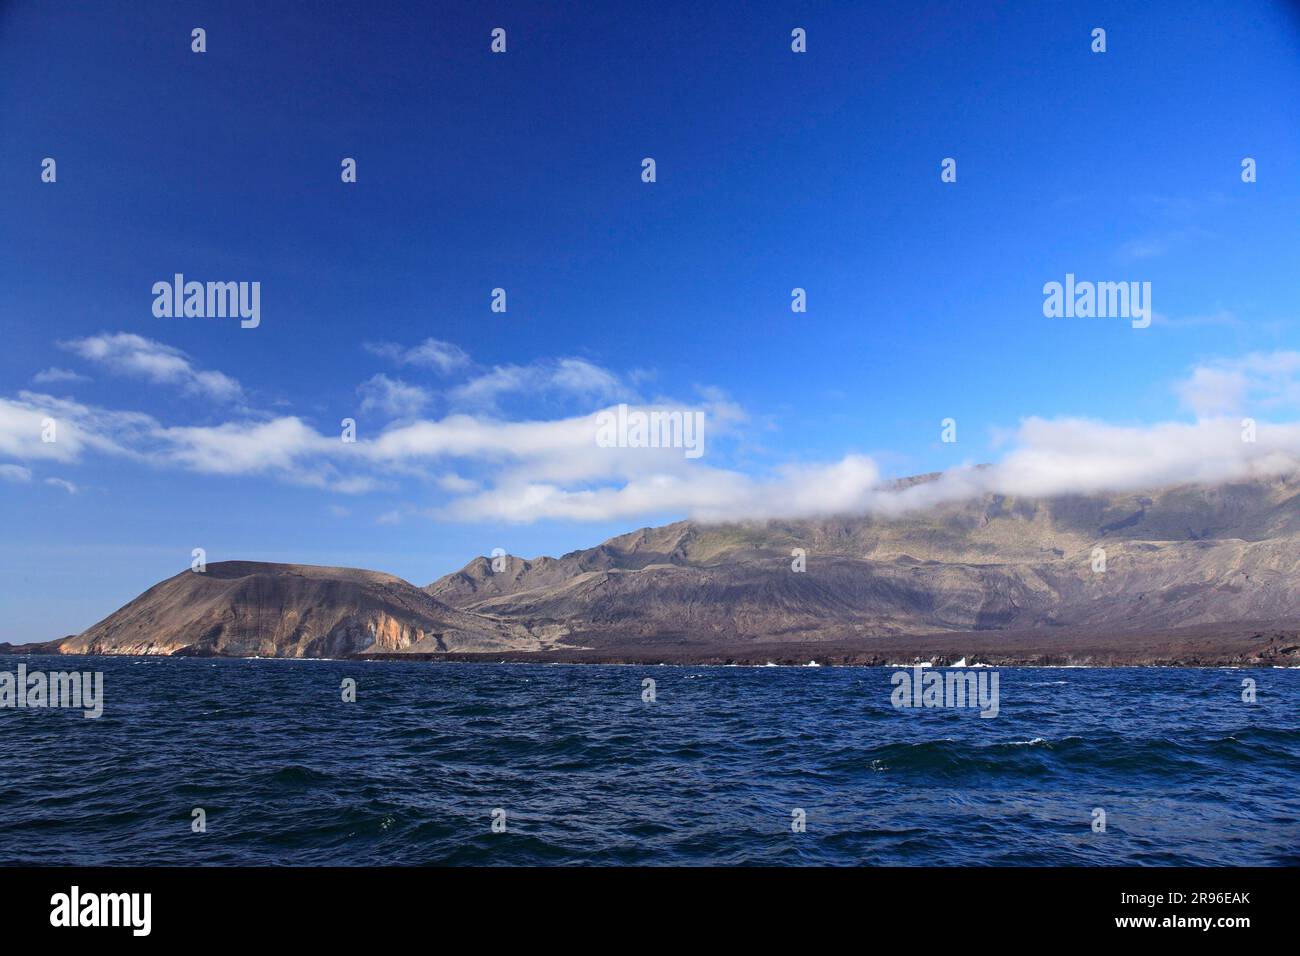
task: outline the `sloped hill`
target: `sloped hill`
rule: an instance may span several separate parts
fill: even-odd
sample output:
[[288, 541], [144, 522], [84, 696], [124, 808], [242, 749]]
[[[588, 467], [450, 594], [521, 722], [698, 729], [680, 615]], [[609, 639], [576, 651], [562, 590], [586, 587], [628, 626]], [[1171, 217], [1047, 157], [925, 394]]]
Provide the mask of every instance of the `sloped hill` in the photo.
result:
[[394, 652], [484, 651], [498, 649], [534, 649], [539, 645], [516, 627], [445, 606], [420, 589], [392, 575], [357, 569], [234, 561], [209, 564], [202, 574], [187, 570], [161, 582], [85, 632], [60, 642], [60, 653], [155, 654], [284, 657], [339, 657], [368, 650]]
[[[1300, 480], [1280, 479], [1214, 487], [1182, 486], [1139, 494], [1023, 499], [994, 496], [891, 518], [870, 516], [709, 526], [687, 522], [634, 532], [559, 558], [509, 559], [499, 574], [484, 557], [428, 586], [427, 592], [451, 606], [508, 620], [566, 629], [569, 641], [797, 641], [936, 632], [1073, 627], [1150, 630], [1238, 621], [1300, 619]], [[806, 552], [806, 573], [791, 567], [795, 548]], [[1094, 572], [1094, 550], [1105, 550], [1105, 572]]]

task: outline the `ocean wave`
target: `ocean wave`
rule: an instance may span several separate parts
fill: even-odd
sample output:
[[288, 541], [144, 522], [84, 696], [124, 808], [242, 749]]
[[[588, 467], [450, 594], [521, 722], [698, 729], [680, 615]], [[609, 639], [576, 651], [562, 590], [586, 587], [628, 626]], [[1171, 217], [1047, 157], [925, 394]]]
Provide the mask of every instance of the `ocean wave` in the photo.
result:
[[[1050, 670], [1002, 668], [999, 717], [985, 720], [974, 709], [893, 709], [887, 669], [826, 667], [813, 679], [800, 666], [775, 669], [705, 667], [659, 670], [656, 701], [641, 700], [643, 667], [513, 665], [433, 666], [417, 662], [374, 662], [353, 705], [339, 702], [339, 683], [359, 662], [320, 662], [290, 669], [270, 662], [157, 660], [148, 669], [112, 659], [95, 662], [105, 672], [106, 710], [100, 721], [62, 712], [1, 712], [0, 752], [8, 782], [0, 798], [0, 862], [111, 864], [535, 864], [539, 863], [720, 864], [1160, 863], [1171, 859], [1225, 865], [1293, 860], [1300, 837], [1300, 725], [1295, 717], [1300, 675], [1275, 671], [1256, 704], [1242, 704], [1235, 679], [1214, 670], [1092, 669], [1063, 683]], [[190, 813], [206, 807], [212, 839], [190, 838]], [[1109, 813], [1105, 843], [1090, 833], [1089, 812], [1098, 805]], [[502, 839], [489, 829], [494, 808], [507, 811], [510, 837]], [[791, 840], [791, 809], [807, 811], [808, 833]]]

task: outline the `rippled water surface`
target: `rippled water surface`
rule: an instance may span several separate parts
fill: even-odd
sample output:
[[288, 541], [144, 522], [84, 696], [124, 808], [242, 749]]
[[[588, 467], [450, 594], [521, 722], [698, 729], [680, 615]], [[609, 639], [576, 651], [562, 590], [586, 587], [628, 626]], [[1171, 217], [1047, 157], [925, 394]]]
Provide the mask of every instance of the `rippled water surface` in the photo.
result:
[[[1300, 864], [1300, 670], [1000, 669], [1000, 716], [984, 720], [973, 710], [894, 710], [888, 669], [581, 666], [8, 657], [0, 669], [103, 670], [106, 702], [103, 718], [89, 721], [76, 711], [0, 710], [0, 862], [86, 864], [975, 864]], [[339, 683], [350, 676], [358, 682], [358, 702], [342, 703]], [[1258, 682], [1258, 704], [1240, 700], [1245, 676]], [[207, 833], [190, 832], [194, 807], [207, 811]], [[807, 833], [791, 833], [792, 809], [806, 811]], [[507, 833], [491, 832], [493, 809], [506, 810]], [[1095, 806], [1108, 814], [1105, 834], [1090, 829]], [[642, 702], [643, 678], [656, 680], [656, 702]]]

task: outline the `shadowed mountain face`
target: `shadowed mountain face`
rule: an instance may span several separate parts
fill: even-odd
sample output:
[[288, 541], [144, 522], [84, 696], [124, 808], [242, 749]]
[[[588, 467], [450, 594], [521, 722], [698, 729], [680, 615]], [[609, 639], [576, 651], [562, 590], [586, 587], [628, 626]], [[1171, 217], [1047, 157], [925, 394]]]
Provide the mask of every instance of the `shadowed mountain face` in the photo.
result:
[[208, 565], [202, 573], [187, 570], [162, 582], [80, 635], [62, 640], [58, 650], [63, 653], [163, 654], [282, 657], [340, 657], [366, 650], [397, 652], [489, 651], [504, 648], [523, 649], [538, 646], [512, 626], [445, 606], [411, 584], [393, 576], [367, 570], [246, 562], [223, 562]]
[[[1213, 487], [1179, 487], [1141, 494], [1022, 499], [999, 496], [902, 515], [718, 525], [685, 522], [634, 532], [559, 558], [505, 558], [500, 572], [484, 557], [422, 589], [390, 575], [365, 570], [241, 562], [223, 562], [165, 580], [82, 634], [40, 647], [57, 652], [290, 657], [408, 654], [443, 655], [587, 654], [593, 659], [745, 660], [774, 653], [837, 650], [839, 661], [861, 661], [929, 649], [938, 654], [974, 647], [1007, 661], [1042, 661], [1085, 648], [1080, 661], [1300, 662], [1293, 624], [1300, 620], [1300, 477]], [[1155, 651], [1154, 636], [1182, 634]], [[805, 569], [793, 570], [799, 552]]]
[[[498, 574], [484, 557], [427, 587], [429, 594], [452, 606], [526, 624], [563, 628], [568, 643], [599, 647], [606, 643], [818, 641], [943, 632], [1072, 628], [1157, 631], [1190, 625], [1300, 618], [1300, 479], [1252, 482], [1211, 488], [1186, 486], [1139, 494], [1023, 499], [996, 496], [892, 518], [862, 517], [753, 524], [703, 525], [687, 522], [622, 535], [592, 549], [531, 561], [509, 557]], [[796, 548], [806, 553], [806, 572], [792, 571]]]

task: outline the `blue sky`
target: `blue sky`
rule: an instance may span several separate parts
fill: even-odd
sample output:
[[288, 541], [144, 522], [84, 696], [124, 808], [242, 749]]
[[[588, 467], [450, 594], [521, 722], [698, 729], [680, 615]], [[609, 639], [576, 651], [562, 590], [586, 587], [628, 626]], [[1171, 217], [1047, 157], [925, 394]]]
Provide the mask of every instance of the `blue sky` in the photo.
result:
[[[375, 567], [423, 584], [497, 547], [526, 557], [592, 545], [615, 533], [689, 516], [763, 517], [824, 500], [870, 505], [866, 483], [1009, 458], [1052, 445], [1056, 472], [1076, 472], [1067, 455], [1160, 439], [1215, 457], [1180, 430], [1247, 412], [1281, 423], [1294, 411], [1300, 180], [1300, 16], [1285, 2], [1106, 4], [682, 4], [124, 4], [107, 7], [17, 1], [0, 6], [0, 402], [0, 640], [42, 640], [82, 630], [154, 582], [188, 566], [189, 555]], [[617, 402], [703, 410], [709, 435], [705, 458], [614, 456], [571, 446], [575, 420]], [[1145, 330], [1118, 318], [1045, 319], [1042, 286], [1069, 273], [1097, 281], [1150, 281], [1156, 320]], [[180, 272], [195, 280], [261, 282], [261, 323], [153, 316], [151, 286]], [[51, 415], [65, 427], [63, 444], [41, 446], [30, 424]], [[342, 418], [356, 418], [361, 459], [336, 450]], [[1188, 466], [1173, 450], [1139, 479], [1175, 476]], [[1008, 488], [1061, 490], [1019, 470]], [[808, 53], [790, 51], [791, 28], [807, 29]], [[358, 182], [340, 182], [341, 158], [357, 159]], [[808, 312], [790, 312], [791, 288], [807, 289]], [[489, 32], [506, 28], [507, 53], [491, 54]], [[190, 52], [192, 28], [207, 30], [207, 53]], [[939, 181], [944, 157], [957, 159], [957, 183]], [[1092, 28], [1107, 29], [1107, 52], [1090, 52]], [[940, 442], [940, 420], [956, 419], [958, 441]], [[488, 308], [495, 287], [507, 289], [508, 312]], [[41, 182], [42, 158], [57, 160], [57, 182]], [[642, 158], [657, 160], [657, 182], [641, 182]], [[1246, 156], [1257, 160], [1258, 183], [1240, 181]]]

